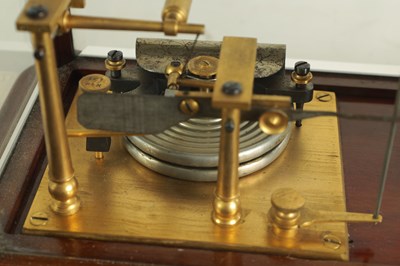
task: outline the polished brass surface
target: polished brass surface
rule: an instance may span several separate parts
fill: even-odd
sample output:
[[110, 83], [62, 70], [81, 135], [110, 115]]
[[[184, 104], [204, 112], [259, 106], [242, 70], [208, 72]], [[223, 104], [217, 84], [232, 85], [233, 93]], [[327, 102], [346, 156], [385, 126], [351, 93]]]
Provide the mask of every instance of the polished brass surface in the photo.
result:
[[46, 150], [49, 164], [48, 179], [49, 177], [48, 189], [52, 197], [51, 208], [54, 212], [64, 215], [69, 215], [78, 211], [80, 204], [79, 198], [77, 196], [77, 189], [78, 185], [76, 181], [69, 148], [64, 120], [64, 115], [58, 78], [53, 44], [50, 32], [36, 33], [32, 37], [34, 50], [43, 49], [43, 57], [35, 60], [35, 65], [39, 83], [39, 95], [45, 135]]
[[[198, 56], [191, 59], [188, 63], [187, 67], [190, 73], [201, 78], [211, 78], [215, 76], [217, 72], [218, 62], [218, 58], [212, 56], [208, 56], [202, 55], [203, 56]], [[214, 87], [212, 86], [213, 87], [208, 87], [210, 88]]]
[[262, 131], [267, 134], [272, 135], [282, 133], [286, 128], [288, 124], [288, 119], [287, 114], [281, 111], [268, 111], [261, 115], [259, 119], [259, 125]]
[[[256, 39], [250, 38], [228, 37], [224, 37], [221, 49], [217, 75], [217, 79], [212, 97], [213, 107], [220, 108], [238, 108], [247, 110], [251, 108], [251, 103], [253, 87], [256, 56], [257, 43]], [[242, 89], [242, 93], [235, 95], [227, 95], [223, 92], [222, 87], [227, 82], [235, 82], [241, 85]]]
[[80, 79], [79, 84], [79, 88], [83, 91], [91, 93], [96, 92], [106, 92], [110, 89], [111, 85], [111, 81], [110, 80], [107, 76], [100, 74], [89, 74], [91, 75], [87, 75]]
[[[337, 118], [333, 117], [320, 117], [304, 120], [302, 128], [294, 129], [288, 147], [276, 161], [266, 168], [244, 178], [239, 181], [243, 219], [237, 226], [226, 228], [215, 225], [210, 218], [210, 209], [215, 187], [214, 183], [198, 183], [166, 178], [147, 169], [135, 161], [123, 148], [118, 138], [113, 138], [111, 149], [105, 160], [96, 160], [92, 154], [85, 151], [84, 146], [85, 138], [69, 138], [73, 160], [80, 185], [80, 196], [84, 202], [82, 209], [73, 216], [63, 217], [49, 212], [48, 203], [51, 198], [47, 191], [48, 169], [44, 175], [24, 225], [24, 231], [30, 234], [53, 235], [111, 240], [139, 242], [188, 247], [214, 248], [230, 250], [242, 250], [302, 257], [348, 260], [348, 234], [344, 223], [328, 223], [314, 224], [306, 228], [294, 239], [288, 240], [277, 238], [268, 225], [267, 214], [271, 206], [270, 199], [272, 192], [281, 187], [292, 187], [301, 193], [307, 201], [308, 208], [319, 210], [345, 211], [345, 201], [343, 187], [342, 170]], [[306, 110], [316, 110], [336, 111], [336, 101], [333, 93], [327, 92], [334, 99], [329, 102], [320, 102], [315, 99], [306, 106]], [[48, 213], [47, 225], [33, 226], [30, 222], [30, 217], [37, 212]], [[323, 238], [328, 235], [333, 235], [341, 241], [341, 246], [333, 250]], [[66, 125], [71, 128], [75, 120], [71, 119], [73, 115], [69, 112]]]
[[[50, 197], [47, 191], [48, 170], [45, 174], [24, 225], [24, 231], [31, 234], [57, 235], [98, 239], [140, 242], [189, 247], [220, 248], [230, 250], [243, 250], [312, 258], [339, 259], [348, 260], [348, 237], [345, 223], [328, 223], [314, 224], [306, 228], [294, 239], [288, 240], [277, 238], [267, 223], [267, 214], [271, 204], [269, 200], [272, 192], [281, 187], [292, 187], [303, 194], [310, 209], [326, 209], [342, 212], [345, 208], [337, 117], [321, 117], [304, 121], [302, 128], [294, 130], [286, 151], [270, 166], [239, 181], [243, 214], [243, 222], [232, 228], [226, 228], [214, 225], [210, 218], [210, 204], [213, 199], [215, 185], [211, 183], [198, 183], [165, 178], [145, 168], [135, 161], [123, 148], [118, 138], [114, 138], [106, 160], [96, 160], [92, 154], [84, 151], [84, 138], [69, 138], [74, 163], [80, 184], [81, 197], [85, 203], [81, 211], [72, 216], [64, 217], [55, 215], [48, 211], [47, 205]], [[336, 111], [336, 101], [333, 93], [328, 92], [334, 99], [329, 102], [320, 102], [315, 99], [306, 106], [306, 110], [319, 110]], [[48, 213], [48, 224], [41, 226], [33, 226], [29, 221], [31, 216], [38, 212]], [[322, 239], [329, 233], [341, 241], [341, 246], [334, 250]], [[67, 126], [72, 127], [72, 114], [68, 113]]]
[[227, 109], [222, 109], [222, 113], [219, 154], [217, 184], [213, 204], [212, 220], [219, 225], [233, 225], [238, 224], [242, 216], [242, 213], [240, 200], [238, 168], [239, 168], [239, 143], [240, 121], [240, 110], [237, 108], [231, 109], [225, 108]]
[[291, 78], [294, 83], [301, 85], [305, 85], [312, 81], [313, 76], [311, 72], [310, 72], [306, 75], [305, 76], [301, 76], [297, 74], [293, 71], [291, 74]]

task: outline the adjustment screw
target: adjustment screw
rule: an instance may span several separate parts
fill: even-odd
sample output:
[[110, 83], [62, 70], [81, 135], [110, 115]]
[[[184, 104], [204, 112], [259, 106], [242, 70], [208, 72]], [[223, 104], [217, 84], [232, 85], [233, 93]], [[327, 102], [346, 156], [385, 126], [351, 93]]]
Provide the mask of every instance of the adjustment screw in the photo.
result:
[[45, 18], [48, 14], [48, 12], [47, 8], [41, 5], [34, 5], [30, 7], [29, 7], [26, 12], [25, 14], [30, 18], [33, 19], [41, 19]]
[[342, 244], [341, 240], [336, 236], [330, 233], [326, 233], [322, 238], [323, 242], [325, 246], [331, 249], [336, 250], [340, 248]]
[[122, 60], [123, 59], [123, 55], [122, 51], [116, 50], [112, 50], [108, 52], [107, 59], [112, 62], [117, 62]]
[[200, 108], [198, 102], [193, 99], [185, 99], [183, 100], [182, 100], [179, 106], [180, 109], [182, 113], [189, 115], [194, 115], [198, 113]]
[[227, 120], [225, 124], [225, 128], [226, 132], [231, 133], [234, 131], [235, 127], [235, 125], [232, 119], [228, 119], [230, 120]]
[[223, 84], [222, 89], [223, 93], [227, 95], [238, 95], [242, 93], [242, 88], [241, 84], [237, 82], [230, 81]]
[[34, 52], [34, 58], [38, 60], [44, 59], [43, 58], [45, 54], [45, 52], [43, 48], [41, 47], [39, 48], [37, 48]]
[[295, 65], [294, 70], [297, 75], [302, 76], [306, 76], [310, 71], [310, 64], [304, 61], [299, 61], [295, 63]]

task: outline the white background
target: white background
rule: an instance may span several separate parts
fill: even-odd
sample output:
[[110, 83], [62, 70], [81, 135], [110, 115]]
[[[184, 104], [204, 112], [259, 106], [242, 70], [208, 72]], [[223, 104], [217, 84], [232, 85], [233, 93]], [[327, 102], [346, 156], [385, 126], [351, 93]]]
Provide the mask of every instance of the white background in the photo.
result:
[[[221, 40], [224, 35], [257, 37], [259, 42], [280, 43], [287, 44], [287, 57], [294, 59], [302, 59], [319, 64], [321, 60], [333, 69], [338, 65], [333, 62], [357, 63], [381, 72], [387, 70], [393, 74], [400, 73], [400, 36], [399, 32], [400, 20], [400, 1], [394, 0], [337, 0], [333, 1], [313, 0], [290, 1], [254, 0], [243, 1], [235, 0], [193, 0], [189, 21], [195, 23], [206, 23], [206, 34], [200, 39]], [[164, 0], [86, 0], [86, 8], [73, 10], [74, 14], [94, 15], [129, 18], [146, 19], [155, 21], [159, 20]], [[139, 36], [162, 37], [162, 33], [112, 32], [102, 32], [94, 30], [74, 30], [76, 48], [80, 50], [89, 45], [101, 46], [134, 48], [135, 39]], [[0, 16], [1, 22], [0, 49], [23, 50], [30, 49], [28, 33], [16, 33], [15, 28], [15, 20], [25, 1], [21, 0], [3, 1]], [[189, 39], [194, 36], [180, 34], [179, 38]], [[360, 65], [350, 65], [350, 67], [357, 67]]]

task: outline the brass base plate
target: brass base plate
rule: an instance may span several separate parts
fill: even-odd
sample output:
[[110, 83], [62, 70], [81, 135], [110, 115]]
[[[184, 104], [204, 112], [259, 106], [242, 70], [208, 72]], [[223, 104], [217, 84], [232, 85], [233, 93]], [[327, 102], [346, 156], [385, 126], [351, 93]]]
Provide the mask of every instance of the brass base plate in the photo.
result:
[[[122, 139], [114, 136], [110, 153], [105, 154], [105, 159], [95, 159], [94, 154], [85, 152], [85, 138], [69, 138], [74, 167], [79, 184], [79, 195], [82, 201], [82, 207], [77, 214], [70, 216], [58, 216], [49, 209], [50, 197], [48, 190], [47, 170], [45, 173], [23, 227], [25, 233], [45, 235], [58, 235], [72, 237], [162, 244], [183, 247], [191, 247], [259, 252], [299, 257], [348, 260], [348, 235], [345, 223], [318, 224], [301, 230], [296, 239], [280, 239], [273, 235], [268, 224], [267, 214], [270, 207], [271, 193], [278, 188], [291, 187], [302, 193], [306, 200], [306, 206], [316, 210], [345, 211], [345, 200], [337, 117], [322, 117], [303, 121], [303, 127], [294, 129], [287, 149], [272, 165], [240, 180], [240, 189], [244, 218], [242, 223], [230, 228], [216, 226], [211, 220], [211, 210], [215, 183], [203, 183], [178, 180], [162, 176], [147, 169], [135, 161], [122, 146]], [[305, 107], [309, 110], [319, 110], [336, 111], [335, 94], [327, 92], [330, 96], [322, 99], [332, 99], [327, 102], [321, 102], [315, 99]]]

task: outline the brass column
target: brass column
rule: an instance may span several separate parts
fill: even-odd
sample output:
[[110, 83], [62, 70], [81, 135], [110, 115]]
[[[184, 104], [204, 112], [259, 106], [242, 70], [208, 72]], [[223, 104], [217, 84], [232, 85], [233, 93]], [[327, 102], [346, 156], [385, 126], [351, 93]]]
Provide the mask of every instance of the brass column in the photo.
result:
[[240, 110], [237, 108], [222, 108], [222, 118], [219, 155], [219, 160], [217, 186], [215, 192], [213, 207], [212, 219], [216, 224], [225, 225], [233, 225], [238, 223], [241, 218], [241, 209], [239, 187], [239, 178], [238, 174], [239, 160], [238, 152], [239, 148], [240, 116]]
[[62, 215], [71, 215], [78, 211], [80, 206], [80, 202], [77, 196], [77, 189], [78, 185], [74, 175], [74, 170], [72, 166], [71, 157], [67, 137], [62, 103], [59, 82], [52, 38], [49, 32], [43, 32], [41, 33], [34, 33], [32, 37], [35, 54], [35, 65], [38, 77], [39, 85], [39, 94], [47, 155], [49, 166], [48, 170], [49, 184], [49, 189], [52, 199], [50, 206], [53, 211]]

